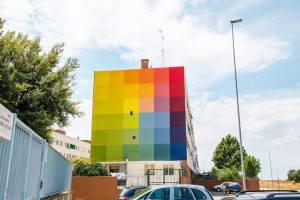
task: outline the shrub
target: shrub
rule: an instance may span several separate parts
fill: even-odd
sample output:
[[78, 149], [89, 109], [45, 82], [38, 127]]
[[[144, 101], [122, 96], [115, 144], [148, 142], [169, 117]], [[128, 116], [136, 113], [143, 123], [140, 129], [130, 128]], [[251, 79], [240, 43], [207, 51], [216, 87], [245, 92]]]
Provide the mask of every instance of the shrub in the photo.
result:
[[100, 163], [92, 163], [85, 161], [81, 159], [77, 159], [73, 161], [74, 166], [73, 167], [72, 175], [75, 176], [107, 176], [108, 174], [108, 173], [107, 169], [103, 167]]

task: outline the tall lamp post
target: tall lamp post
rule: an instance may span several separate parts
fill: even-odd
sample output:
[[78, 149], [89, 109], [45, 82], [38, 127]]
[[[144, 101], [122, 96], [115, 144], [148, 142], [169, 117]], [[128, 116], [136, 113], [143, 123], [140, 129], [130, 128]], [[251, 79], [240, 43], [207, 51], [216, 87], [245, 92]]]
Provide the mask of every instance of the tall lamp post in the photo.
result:
[[232, 33], [233, 51], [234, 65], [235, 79], [236, 93], [237, 109], [238, 119], [239, 131], [240, 149], [242, 170], [243, 188], [244, 192], [246, 189], [246, 180], [245, 176], [244, 161], [243, 155], [242, 140], [241, 128], [240, 117], [239, 104], [238, 91], [237, 76], [236, 67], [235, 50], [234, 39], [233, 24], [236, 23], [242, 22], [242, 19], [240, 18], [235, 18], [237, 19], [230, 20], [232, 27]]

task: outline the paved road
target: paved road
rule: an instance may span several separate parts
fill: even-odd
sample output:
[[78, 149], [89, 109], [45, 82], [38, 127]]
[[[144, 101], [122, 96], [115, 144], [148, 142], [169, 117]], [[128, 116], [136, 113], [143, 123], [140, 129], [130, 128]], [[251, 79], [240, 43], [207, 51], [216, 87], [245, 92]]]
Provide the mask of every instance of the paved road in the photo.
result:
[[210, 192], [212, 195], [214, 199], [215, 200], [220, 200], [225, 197], [234, 197], [234, 194], [228, 194], [221, 192]]

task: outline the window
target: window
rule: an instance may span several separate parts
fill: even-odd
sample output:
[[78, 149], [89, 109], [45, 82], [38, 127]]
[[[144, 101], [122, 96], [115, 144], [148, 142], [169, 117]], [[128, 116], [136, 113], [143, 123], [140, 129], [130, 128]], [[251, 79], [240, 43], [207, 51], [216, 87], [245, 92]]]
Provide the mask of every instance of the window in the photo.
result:
[[63, 142], [61, 140], [60, 142], [60, 146], [63, 146]]
[[57, 139], [56, 141], [56, 145], [59, 145], [59, 141]]
[[207, 199], [207, 198], [204, 193], [199, 190], [195, 189], [192, 189], [192, 191], [194, 195], [196, 198], [196, 200], [203, 200]]
[[164, 175], [168, 175], [168, 164], [164, 164], [163, 167], [163, 171]]
[[109, 169], [110, 173], [119, 173], [119, 166], [110, 166]]
[[148, 169], [150, 174], [151, 175], [155, 175], [155, 164], [145, 164], [144, 168], [145, 166], [144, 171], [145, 175], [149, 174], [148, 173]]
[[160, 188], [162, 189], [157, 189], [152, 192], [149, 197], [149, 199], [154, 200], [169, 200], [170, 198], [170, 188]]
[[174, 190], [174, 199], [177, 200], [190, 200], [194, 199], [191, 192], [189, 188], [177, 187], [175, 187]]
[[174, 175], [174, 165], [173, 164], [169, 164], [169, 175]]
[[130, 111], [130, 116], [133, 116], [133, 111]]
[[136, 136], [132, 136], [132, 140], [135, 141], [136, 140]]
[[164, 175], [174, 175], [174, 165], [172, 164], [164, 164], [163, 167], [164, 171]]

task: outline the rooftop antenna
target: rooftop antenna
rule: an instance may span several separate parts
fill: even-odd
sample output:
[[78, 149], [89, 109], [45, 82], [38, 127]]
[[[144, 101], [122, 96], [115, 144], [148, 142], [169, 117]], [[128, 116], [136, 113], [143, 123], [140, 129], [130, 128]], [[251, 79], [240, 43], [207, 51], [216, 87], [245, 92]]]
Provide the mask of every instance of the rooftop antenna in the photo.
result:
[[162, 40], [162, 45], [161, 54], [163, 65], [164, 68], [164, 53], [165, 55], [164, 46], [164, 41], [165, 37], [164, 37], [162, 29], [161, 28], [157, 30], [159, 31], [157, 32], [160, 32]]

